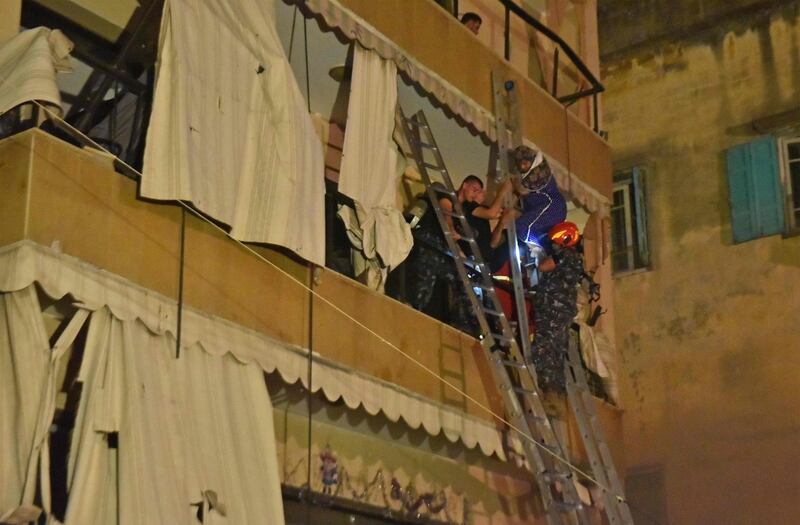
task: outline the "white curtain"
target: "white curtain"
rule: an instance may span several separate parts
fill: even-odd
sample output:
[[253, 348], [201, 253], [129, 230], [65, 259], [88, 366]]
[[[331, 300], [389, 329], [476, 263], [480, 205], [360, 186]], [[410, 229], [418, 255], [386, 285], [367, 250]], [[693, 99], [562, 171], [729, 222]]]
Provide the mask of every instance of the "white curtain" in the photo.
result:
[[[87, 310], [95, 311], [107, 308], [116, 320], [143, 323], [151, 333], [164, 333], [175, 328], [177, 316], [176, 306], [173, 300], [65, 254], [29, 241], [23, 241], [0, 248], [0, 290], [22, 290], [36, 282], [49, 297], [71, 296]], [[402, 421], [412, 428], [424, 430], [432, 436], [443, 434], [451, 442], [461, 441], [468, 449], [477, 447], [487, 456], [494, 455], [506, 459], [500, 434], [492, 422], [468, 414], [363, 372], [343, 369], [341, 365], [316, 354], [313, 360], [313, 391], [322, 393], [331, 402], [343, 402], [351, 409], [362, 409], [372, 415], [380, 413], [393, 422]], [[229, 353], [239, 362], [255, 366], [266, 372], [278, 372], [286, 383], [293, 384], [300, 381], [308, 388], [308, 350], [282, 342], [218, 317], [206, 314], [186, 306], [182, 313], [182, 342], [191, 348], [200, 347], [205, 353], [221, 358]], [[8, 388], [8, 380], [1, 385]]]
[[[157, 523], [196, 524], [200, 512], [205, 523], [284, 523], [270, 398], [259, 366], [239, 363], [231, 355], [213, 356], [196, 344], [182, 350], [180, 358], [175, 358], [175, 341], [170, 334], [155, 334], [139, 321], [121, 321], [106, 308], [93, 312], [79, 379], [83, 383], [81, 404], [75, 426], [68, 469], [69, 498], [65, 524]], [[116, 449], [109, 446], [117, 435]]]
[[46, 384], [50, 349], [34, 287], [30, 286], [24, 290], [0, 295], [0, 444], [0, 522], [6, 521], [19, 506], [33, 503], [33, 493], [25, 494], [26, 480], [35, 473], [29, 474], [29, 467], [34, 455], [34, 443], [39, 411]]
[[190, 201], [203, 212], [231, 226], [231, 234], [240, 240], [278, 244], [319, 265], [324, 265], [324, 169], [322, 151], [304, 100], [283, 51], [275, 27], [274, 0], [166, 0], [159, 44], [158, 74], [144, 160], [142, 195], [157, 199]]
[[393, 140], [397, 99], [397, 69], [394, 62], [383, 58], [373, 51], [355, 45], [350, 95], [339, 182], [339, 191], [353, 198], [357, 208], [341, 207], [339, 213], [345, 223], [354, 251], [354, 263], [356, 274], [364, 283], [374, 289], [382, 290], [388, 271], [402, 262], [408, 254], [413, 244], [411, 230], [396, 205], [398, 182], [405, 167], [405, 161]]
[[34, 100], [53, 105], [56, 112], [61, 113], [61, 99], [56, 80], [56, 72], [72, 70], [68, 58], [74, 44], [59, 31], [42, 27], [21, 32], [0, 46], [0, 115], [20, 104]]
[[62, 358], [71, 345], [88, 315], [87, 311], [79, 309], [65, 326], [51, 349], [35, 287], [31, 284], [15, 292], [5, 293], [0, 296], [0, 444], [0, 514], [0, 523], [26, 523], [40, 514], [40, 508], [33, 506], [39, 472], [39, 494], [45, 512], [50, 512], [49, 432], [55, 411], [57, 384]]

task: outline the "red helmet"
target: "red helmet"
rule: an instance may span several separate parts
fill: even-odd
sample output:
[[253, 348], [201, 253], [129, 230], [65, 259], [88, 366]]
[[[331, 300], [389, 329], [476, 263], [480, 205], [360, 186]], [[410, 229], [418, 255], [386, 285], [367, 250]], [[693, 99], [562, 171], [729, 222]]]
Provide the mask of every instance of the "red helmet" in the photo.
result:
[[549, 230], [548, 235], [553, 243], [563, 247], [571, 247], [576, 245], [580, 238], [580, 233], [578, 228], [573, 222], [566, 221], [556, 225]]

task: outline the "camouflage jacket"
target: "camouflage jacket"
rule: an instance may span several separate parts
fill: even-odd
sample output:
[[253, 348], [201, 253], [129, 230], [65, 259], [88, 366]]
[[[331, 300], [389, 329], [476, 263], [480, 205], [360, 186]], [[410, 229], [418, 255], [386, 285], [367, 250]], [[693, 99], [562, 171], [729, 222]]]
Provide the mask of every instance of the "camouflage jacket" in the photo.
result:
[[573, 315], [577, 314], [576, 300], [577, 296], [577, 287], [581, 281], [584, 270], [583, 257], [577, 250], [567, 247], [554, 256], [556, 263], [555, 269], [550, 272], [543, 273], [536, 288], [535, 302], [543, 307], [552, 309]]

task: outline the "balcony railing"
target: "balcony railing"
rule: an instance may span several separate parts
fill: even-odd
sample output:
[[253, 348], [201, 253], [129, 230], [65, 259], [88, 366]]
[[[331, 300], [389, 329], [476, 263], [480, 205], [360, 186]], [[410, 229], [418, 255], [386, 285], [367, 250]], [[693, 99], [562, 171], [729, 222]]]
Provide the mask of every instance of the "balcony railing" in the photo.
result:
[[[539, 34], [553, 44], [553, 75], [550, 85], [550, 94], [565, 106], [569, 106], [588, 97], [592, 97], [592, 125], [594, 130], [599, 133], [599, 112], [598, 95], [606, 89], [586, 64], [577, 52], [558, 34], [527, 11], [513, 0], [497, 0], [504, 11], [503, 48], [503, 57], [509, 62], [512, 57], [512, 17], [520, 20], [525, 23], [527, 27]], [[561, 55], [566, 56], [570, 64], [583, 79], [577, 83], [579, 90], [565, 95], [558, 95], [560, 63]], [[459, 13], [459, 0], [452, 0], [452, 2], [439, 2], [457, 18]], [[590, 86], [580, 90], [580, 86], [586, 85]]]

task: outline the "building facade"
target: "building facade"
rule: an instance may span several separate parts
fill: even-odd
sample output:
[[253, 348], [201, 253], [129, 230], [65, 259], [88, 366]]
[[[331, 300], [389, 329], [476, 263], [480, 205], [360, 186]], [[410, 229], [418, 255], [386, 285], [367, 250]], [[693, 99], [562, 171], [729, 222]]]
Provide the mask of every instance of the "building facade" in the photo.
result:
[[792, 523], [797, 513], [798, 477], [791, 466], [797, 464], [798, 412], [797, 350], [800, 346], [796, 322], [800, 309], [800, 243], [796, 235], [798, 199], [797, 139], [800, 135], [800, 4], [796, 2], [605, 2], [600, 5], [602, 63], [606, 85], [605, 124], [614, 154], [614, 243], [616, 328], [622, 362], [622, 391], [629, 494], [642, 522], [693, 524]]
[[[520, 455], [517, 440], [500, 421], [506, 414], [479, 341], [335, 270], [315, 263], [293, 246], [233, 241], [229, 223], [193, 202], [201, 214], [179, 204], [185, 197], [155, 200], [143, 196], [141, 170], [148, 109], [167, 53], [152, 63], [169, 23], [159, 24], [162, 2], [14, 2], [7, 12], [28, 29], [47, 23], [73, 41], [74, 74], [59, 81], [63, 114], [69, 126], [34, 104], [31, 120], [44, 129], [17, 129], [0, 142], [4, 191], [0, 193], [0, 277], [6, 315], [4, 353], [37, 351], [35, 386], [4, 391], [26, 409], [3, 420], [3, 439], [16, 442], [12, 490], [4, 491], [0, 516], [29, 522], [38, 509], [64, 523], [116, 523], [127, 519], [233, 523], [281, 511], [287, 523], [411, 523], [508, 524], [545, 522], [536, 486]], [[506, 60], [496, 27], [502, 3], [464, 2], [459, 10], [474, 9], [485, 15], [494, 36], [475, 36], [433, 0], [275, 2], [275, 32], [314, 124], [314, 143], [325, 155], [317, 183], [337, 184], [347, 112], [342, 110], [341, 78], [334, 82], [332, 70], [347, 62], [350, 45], [370, 49], [397, 66], [398, 100], [405, 110], [425, 109], [459, 180], [472, 171], [488, 180], [494, 130], [491, 73], [515, 82], [522, 104], [522, 136], [546, 155], [570, 204], [572, 217], [586, 229], [587, 267], [603, 287], [605, 313], [591, 332], [608, 343], [602, 377], [613, 382], [614, 321], [608, 227], [612, 192], [610, 148], [597, 132], [596, 104], [591, 97], [559, 101], [590, 86], [563, 56], [544, 67], [555, 48], [516, 17], [513, 50], [526, 59]], [[564, 22], [566, 37], [597, 76], [596, 21], [591, 2], [554, 1], [528, 6], [539, 19]], [[547, 401], [571, 462], [585, 470], [588, 460], [564, 397], [551, 396]], [[597, 399], [600, 418], [618, 466], [624, 465], [620, 407]], [[412, 169], [396, 181], [398, 206], [411, 205], [418, 183]], [[580, 491], [597, 522], [601, 522], [597, 490], [584, 479]], [[322, 208], [307, 210], [309, 222], [326, 216]], [[11, 41], [19, 25], [12, 23], [0, 42]], [[252, 76], [265, 74], [264, 64], [254, 64]], [[225, 107], [225, 92], [215, 104], [222, 114]], [[14, 328], [24, 317], [28, 331]]]

